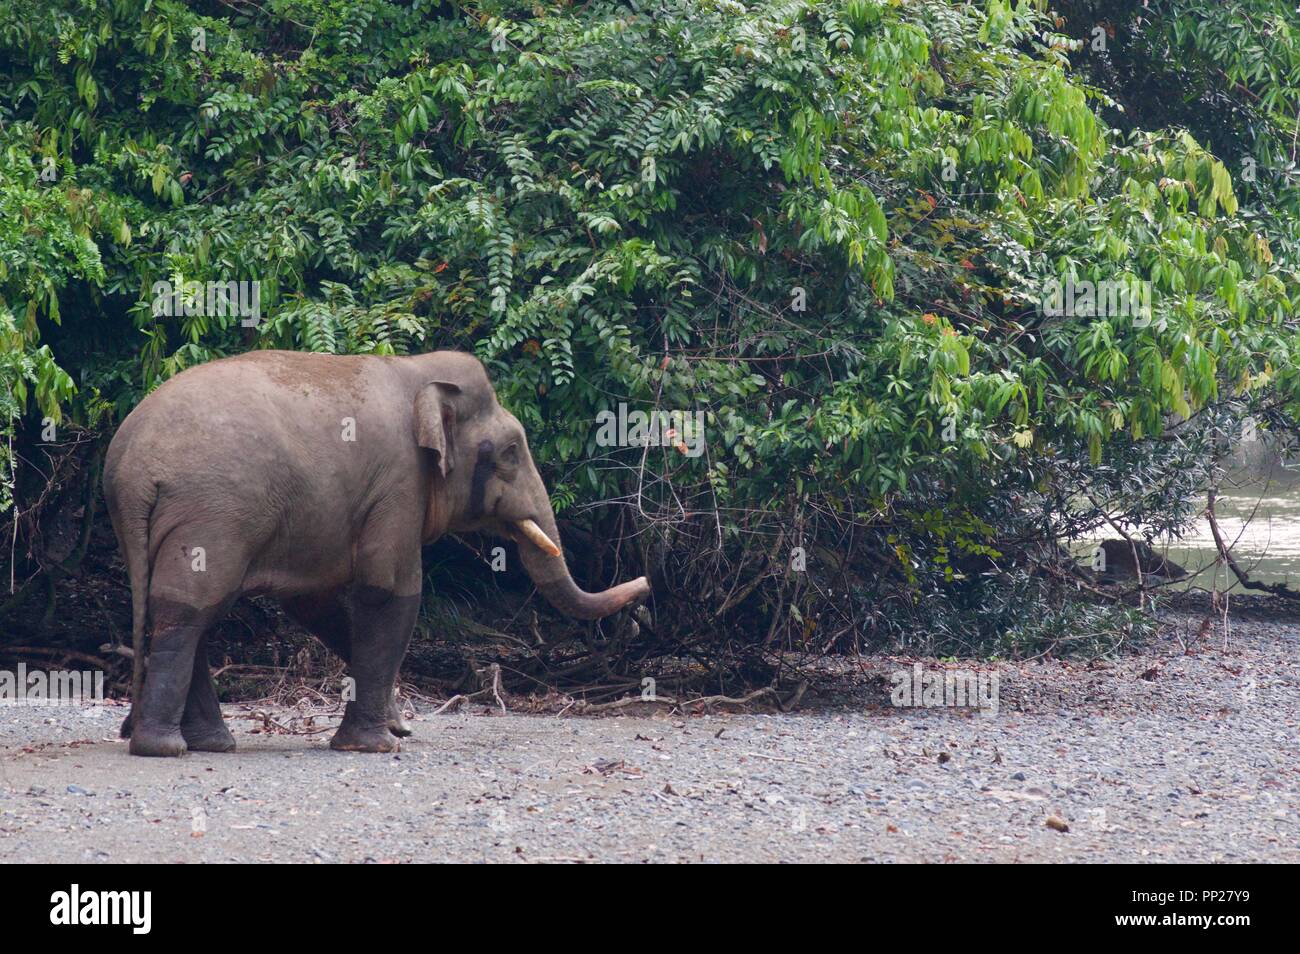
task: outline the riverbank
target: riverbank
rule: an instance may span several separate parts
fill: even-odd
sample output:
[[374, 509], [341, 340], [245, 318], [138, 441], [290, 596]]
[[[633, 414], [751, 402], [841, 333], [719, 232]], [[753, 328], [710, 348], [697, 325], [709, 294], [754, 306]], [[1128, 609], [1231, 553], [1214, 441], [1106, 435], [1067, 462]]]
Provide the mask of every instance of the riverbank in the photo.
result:
[[[0, 722], [0, 861], [120, 862], [705, 861], [1106, 861], [1299, 862], [1300, 623], [1276, 619], [1263, 605], [1235, 621], [1230, 631], [1202, 630], [1200, 616], [1171, 612], [1156, 643], [1110, 663], [1046, 661], [961, 666], [905, 657], [874, 657], [844, 668], [813, 709], [792, 713], [683, 713], [652, 705], [603, 716], [501, 714], [495, 703], [436, 716], [427, 706], [413, 718], [415, 733], [395, 756], [355, 755], [328, 751], [329, 731], [280, 735], [274, 726], [292, 724], [294, 713], [237, 704], [225, 707], [240, 751], [163, 760], [131, 759], [116, 733], [123, 707], [111, 705], [73, 709], [10, 708]], [[924, 670], [997, 674], [997, 715], [968, 708], [897, 708], [890, 703], [896, 674], [919, 662]]]

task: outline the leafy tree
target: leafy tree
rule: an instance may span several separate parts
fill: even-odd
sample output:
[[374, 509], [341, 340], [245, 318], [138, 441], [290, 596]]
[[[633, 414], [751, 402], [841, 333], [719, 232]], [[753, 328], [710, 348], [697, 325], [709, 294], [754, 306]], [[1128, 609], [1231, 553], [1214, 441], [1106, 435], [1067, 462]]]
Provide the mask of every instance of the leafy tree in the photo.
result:
[[[730, 0], [535, 6], [510, 0], [440, 5], [414, 0], [274, 0], [266, 5], [170, 0], [13, 0], [0, 15], [0, 333], [5, 339], [3, 416], [64, 413], [88, 423], [108, 404], [120, 415], [164, 377], [250, 346], [391, 354], [442, 346], [475, 350], [491, 367], [504, 401], [523, 419], [561, 511], [590, 539], [588, 574], [628, 561], [654, 573], [663, 646], [755, 658], [784, 645], [820, 651], [926, 633], [929, 648], [1029, 649], [1070, 629], [1101, 633], [1131, 623], [1076, 605], [1044, 581], [1062, 572], [1061, 548], [1107, 521], [1174, 532], [1186, 525], [1219, 447], [1251, 416], [1289, 432], [1297, 414], [1294, 155], [1297, 79], [1294, 15], [1279, 1], [1063, 4], [1059, 17], [1041, 3], [844, 0], [743, 4]], [[618, 407], [703, 412], [705, 448], [600, 446], [596, 419]], [[258, 281], [263, 320], [251, 330], [235, 315], [156, 315], [155, 282]], [[1137, 293], [1052, 314], [1054, 290], [1137, 288]], [[1141, 97], [1177, 88], [1190, 104], [1159, 109]], [[1025, 599], [1053, 608], [1024, 624]], [[1245, 154], [1261, 174], [1243, 184]], [[1111, 45], [1093, 51], [1097, 24]]]

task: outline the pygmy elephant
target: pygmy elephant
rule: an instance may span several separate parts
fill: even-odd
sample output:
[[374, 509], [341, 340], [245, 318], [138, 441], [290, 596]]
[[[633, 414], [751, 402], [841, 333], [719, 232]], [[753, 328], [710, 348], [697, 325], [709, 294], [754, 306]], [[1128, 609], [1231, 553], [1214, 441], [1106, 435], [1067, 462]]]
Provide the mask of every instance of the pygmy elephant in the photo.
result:
[[[330, 744], [335, 749], [376, 752], [396, 750], [395, 735], [409, 734], [393, 703], [395, 681], [417, 617], [422, 584], [421, 547], [449, 531], [498, 533], [517, 542], [522, 564], [542, 594], [560, 611], [581, 619], [600, 619], [649, 594], [644, 576], [595, 594], [582, 591], [568, 573], [548, 495], [518, 420], [499, 404], [484, 367], [470, 355], [447, 351], [407, 357], [343, 356], [259, 350], [195, 367], [164, 383], [128, 416], [111, 442], [104, 471], [104, 495], [131, 579], [135, 657], [133, 708], [125, 726], [132, 755], [175, 756], [190, 750], [230, 751], [235, 743], [223, 721], [207, 660], [206, 634], [242, 594], [276, 596], [288, 614], [349, 662], [356, 691]], [[146, 626], [152, 638], [146, 671], [143, 644]]]

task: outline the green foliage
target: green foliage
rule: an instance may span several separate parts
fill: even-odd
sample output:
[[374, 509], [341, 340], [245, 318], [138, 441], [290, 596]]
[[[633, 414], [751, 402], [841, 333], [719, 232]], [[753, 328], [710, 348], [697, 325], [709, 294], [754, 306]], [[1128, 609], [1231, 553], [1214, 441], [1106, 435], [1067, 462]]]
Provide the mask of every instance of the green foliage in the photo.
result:
[[[928, 586], [970, 586], [956, 557], [993, 559], [1034, 537], [1087, 532], [1099, 518], [1079, 516], [1080, 489], [1109, 487], [1116, 461], [1168, 460], [1175, 421], [1202, 447], [1210, 409], [1266, 407], [1275, 427], [1290, 426], [1298, 406], [1293, 172], [1248, 187], [1187, 128], [1116, 124], [1117, 95], [1080, 80], [1086, 37], [1036, 3], [846, 0], [744, 4], [731, 0], [537, 6], [506, 0], [459, 7], [381, 0], [280, 0], [262, 7], [156, 0], [14, 0], [0, 17], [0, 314], [10, 421], [34, 384], [37, 404], [83, 416], [100, 393], [123, 410], [166, 375], [248, 346], [391, 354], [442, 346], [473, 349], [491, 365], [503, 399], [522, 419], [560, 507], [604, 499], [622, 503], [583, 518], [607, 535], [654, 527], [624, 549], [703, 613], [682, 623], [712, 626], [726, 565], [770, 578], [737, 612], [737, 626], [777, 624], [802, 639], [861, 626], [884, 579], [914, 608]], [[1216, 64], [1257, 98], [1249, 134], [1272, 170], [1297, 111], [1294, 25], [1276, 2], [1188, 2], [1145, 14], [1173, 55]], [[596, 446], [596, 414], [617, 406], [704, 411], [707, 452]], [[148, 290], [155, 281], [260, 281], [263, 322], [250, 332], [233, 316], [155, 317]], [[1131, 314], [1044, 315], [1048, 281], [1150, 283], [1150, 303]], [[1191, 486], [1129, 495], [1127, 515], [1179, 524]], [[822, 549], [805, 587], [784, 570], [791, 545]], [[1269, 29], [1239, 43], [1243, 23]], [[78, 397], [54, 360], [84, 385]], [[39, 179], [47, 157], [58, 177]]]

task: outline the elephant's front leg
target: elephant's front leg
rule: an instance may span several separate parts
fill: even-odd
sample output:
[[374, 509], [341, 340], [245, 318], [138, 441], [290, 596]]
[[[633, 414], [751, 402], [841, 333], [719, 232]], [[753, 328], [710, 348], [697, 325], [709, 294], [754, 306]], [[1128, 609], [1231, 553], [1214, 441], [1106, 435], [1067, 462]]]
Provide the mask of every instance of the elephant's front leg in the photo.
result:
[[[353, 612], [341, 591], [328, 591], [281, 599], [281, 606], [289, 616], [315, 636], [329, 649], [351, 667], [353, 639]], [[390, 705], [389, 731], [400, 737], [407, 737], [413, 733], [403, 716], [394, 692]]]
[[350, 670], [356, 684], [356, 699], [348, 702], [342, 723], [331, 741], [331, 748], [350, 751], [383, 752], [397, 751], [400, 745], [390, 732], [394, 705], [393, 694], [395, 682], [417, 618], [421, 594], [400, 596], [386, 590], [360, 585], [352, 594], [352, 638]]

